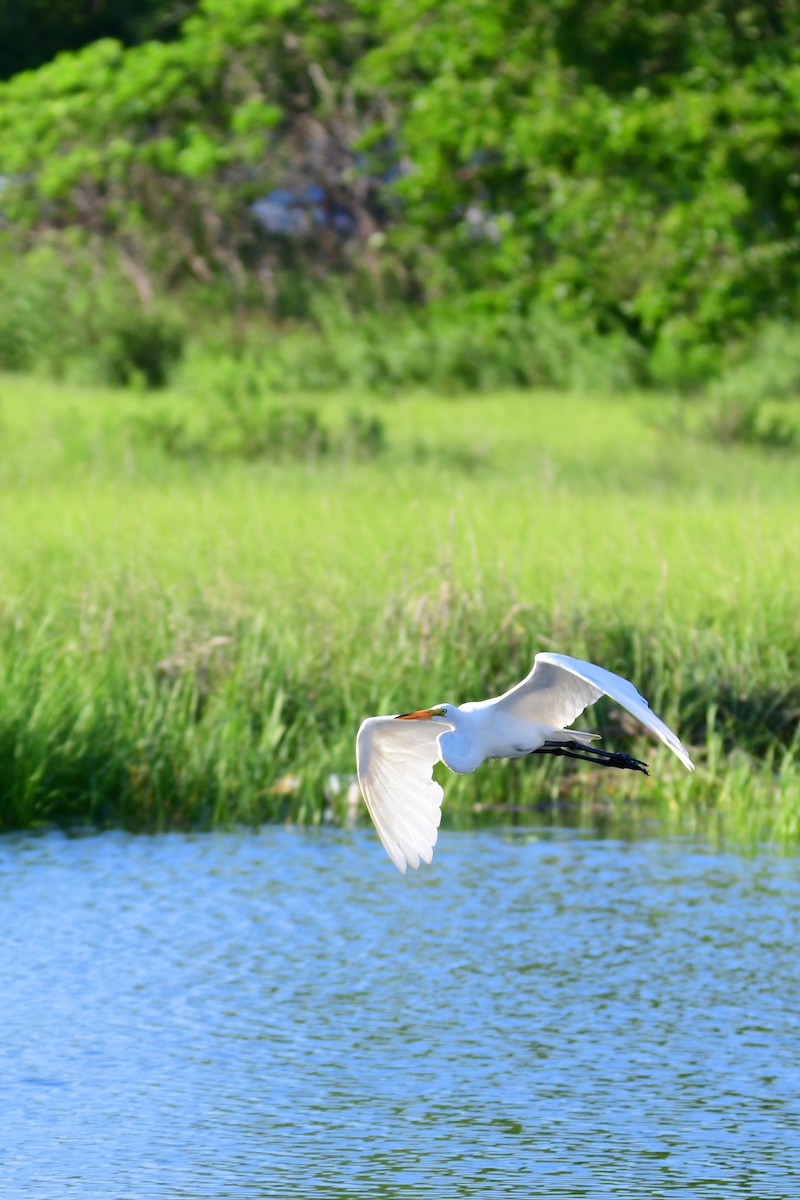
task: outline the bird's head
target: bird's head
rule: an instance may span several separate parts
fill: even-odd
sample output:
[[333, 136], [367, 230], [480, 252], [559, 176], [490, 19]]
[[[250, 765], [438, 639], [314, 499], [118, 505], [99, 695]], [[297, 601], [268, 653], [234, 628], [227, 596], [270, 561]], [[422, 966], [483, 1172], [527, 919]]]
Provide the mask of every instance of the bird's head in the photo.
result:
[[400, 720], [427, 720], [452, 723], [452, 715], [456, 711], [456, 707], [452, 704], [444, 703], [429, 708], [398, 715], [395, 719]]

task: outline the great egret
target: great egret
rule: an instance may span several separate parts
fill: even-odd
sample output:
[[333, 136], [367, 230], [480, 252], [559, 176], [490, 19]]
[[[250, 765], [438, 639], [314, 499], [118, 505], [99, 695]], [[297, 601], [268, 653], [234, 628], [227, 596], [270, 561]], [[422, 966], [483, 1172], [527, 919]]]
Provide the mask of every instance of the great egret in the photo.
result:
[[440, 822], [443, 787], [432, 778], [434, 764], [441, 759], [453, 772], [466, 775], [490, 758], [514, 758], [535, 753], [573, 757], [605, 766], [649, 772], [645, 763], [626, 754], [605, 751], [591, 744], [599, 735], [566, 728], [592, 703], [605, 694], [618, 703], [674, 752], [689, 771], [695, 769], [685, 747], [628, 680], [596, 665], [558, 653], [537, 653], [531, 673], [501, 696], [458, 706], [447, 703], [395, 716], [378, 716], [365, 719], [358, 732], [356, 749], [358, 780], [371, 818], [390, 858], [401, 872], [431, 860]]

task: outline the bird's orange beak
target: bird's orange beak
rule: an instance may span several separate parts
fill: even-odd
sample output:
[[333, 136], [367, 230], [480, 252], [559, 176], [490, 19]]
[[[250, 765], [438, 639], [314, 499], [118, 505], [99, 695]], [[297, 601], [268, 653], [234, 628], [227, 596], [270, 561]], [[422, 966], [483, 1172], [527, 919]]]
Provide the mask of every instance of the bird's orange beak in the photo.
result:
[[414, 719], [431, 719], [435, 716], [442, 715], [442, 710], [437, 708], [427, 709], [418, 710], [408, 713], [398, 715], [395, 719], [409, 720]]

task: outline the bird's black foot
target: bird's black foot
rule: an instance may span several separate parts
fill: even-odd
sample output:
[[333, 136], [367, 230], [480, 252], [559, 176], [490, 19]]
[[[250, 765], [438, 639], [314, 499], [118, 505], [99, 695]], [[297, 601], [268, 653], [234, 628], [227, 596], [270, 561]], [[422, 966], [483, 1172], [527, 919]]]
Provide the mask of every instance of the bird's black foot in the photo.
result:
[[598, 747], [576, 742], [546, 742], [533, 753], [568, 757], [594, 763], [598, 765], [639, 771], [647, 775], [649, 774], [647, 763], [623, 753], [603, 750]]

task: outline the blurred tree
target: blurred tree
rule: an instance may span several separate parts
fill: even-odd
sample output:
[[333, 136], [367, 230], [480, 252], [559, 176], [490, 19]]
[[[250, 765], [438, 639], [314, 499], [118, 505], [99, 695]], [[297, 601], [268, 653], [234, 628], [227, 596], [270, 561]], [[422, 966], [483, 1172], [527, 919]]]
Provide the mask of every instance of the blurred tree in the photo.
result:
[[[167, 286], [190, 276], [204, 282], [223, 275], [241, 303], [257, 278], [268, 296], [280, 264], [310, 281], [350, 263], [350, 242], [365, 245], [380, 219], [372, 181], [356, 170], [356, 149], [363, 111], [349, 84], [350, 72], [369, 40], [368, 28], [356, 6], [341, 0], [205, 0], [199, 11], [184, 22], [180, 38], [170, 42], [150, 41], [126, 50], [117, 40], [102, 39], [74, 54], [63, 54], [39, 70], [17, 76], [0, 88], [0, 159], [8, 180], [2, 207], [18, 233], [76, 227], [113, 248], [144, 299], [155, 291], [154, 274]], [[288, 239], [263, 220], [263, 204], [279, 187], [287, 196], [296, 235]]]
[[756, 0], [746, 7], [728, 0], [576, 0], [384, 0], [380, 7], [379, 44], [358, 66], [361, 82], [384, 92], [388, 118], [375, 137], [390, 138], [410, 168], [396, 187], [404, 205], [404, 222], [395, 235], [414, 259], [427, 291], [466, 291], [487, 305], [521, 307], [536, 297], [602, 329], [621, 326], [648, 345], [723, 339], [763, 314], [797, 315], [800, 286], [800, 3], [796, 0]]
[[196, 6], [198, 0], [100, 0], [79, 4], [71, 0], [0, 0], [0, 79], [8, 79], [18, 72], [37, 68], [63, 51], [76, 50], [100, 38], [112, 37], [129, 46], [151, 38], [173, 37], [181, 22]]
[[[43, 230], [78, 229], [114, 249], [142, 294], [189, 279], [227, 279], [240, 304], [259, 297], [300, 312], [316, 282], [338, 272], [344, 279], [377, 278], [400, 262], [407, 295], [467, 297], [473, 306], [514, 313], [544, 301], [571, 319], [605, 332], [622, 329], [659, 356], [725, 341], [763, 317], [796, 317], [800, 292], [800, 0], [545, 0], [200, 0], [175, 39], [124, 47], [120, 40], [100, 40], [0, 86], [0, 162], [6, 181], [1, 210], [16, 236], [38, 237]], [[154, 1], [144, 14], [175, 13]]]

